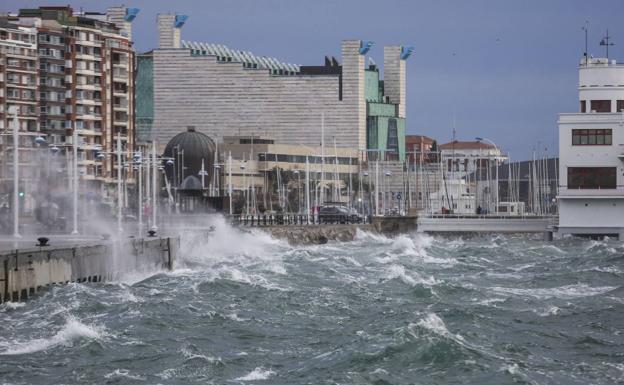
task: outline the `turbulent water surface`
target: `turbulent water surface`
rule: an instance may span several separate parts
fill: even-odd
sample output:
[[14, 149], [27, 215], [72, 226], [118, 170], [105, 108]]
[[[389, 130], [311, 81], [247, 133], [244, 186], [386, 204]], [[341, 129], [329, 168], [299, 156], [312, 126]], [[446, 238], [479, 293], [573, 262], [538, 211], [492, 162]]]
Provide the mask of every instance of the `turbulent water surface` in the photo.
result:
[[120, 283], [74, 284], [52, 288], [26, 303], [0, 305], [0, 383], [21, 384], [91, 383], [148, 384], [502, 384], [611, 384], [624, 381], [624, 244], [613, 240], [600, 241], [564, 239], [545, 244], [538, 236], [489, 236], [473, 238], [441, 238], [415, 234], [392, 239], [361, 233], [355, 242], [296, 248], [259, 234], [240, 234], [221, 225], [211, 239], [186, 236], [183, 258], [174, 272], [123, 279]]

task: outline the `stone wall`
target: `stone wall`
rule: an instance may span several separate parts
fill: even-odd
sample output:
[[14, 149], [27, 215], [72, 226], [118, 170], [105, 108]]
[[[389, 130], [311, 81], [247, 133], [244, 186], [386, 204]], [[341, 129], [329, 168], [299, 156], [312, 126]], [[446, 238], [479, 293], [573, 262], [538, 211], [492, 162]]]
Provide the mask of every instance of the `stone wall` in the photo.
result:
[[275, 226], [257, 227], [268, 233], [275, 238], [284, 239], [293, 245], [320, 244], [326, 243], [329, 241], [340, 241], [342, 242], [354, 240], [358, 229], [365, 231], [372, 232], [376, 230], [370, 225], [365, 224], [359, 225], [346, 224], [342, 225], [303, 225], [281, 226]]
[[52, 246], [4, 251], [0, 251], [0, 302], [24, 300], [49, 285], [73, 282], [98, 282], [113, 279], [123, 273], [140, 272], [151, 272], [172, 268], [180, 246], [180, 238], [149, 238], [147, 239], [133, 239], [123, 243], [85, 244], [72, 247], [56, 247]]

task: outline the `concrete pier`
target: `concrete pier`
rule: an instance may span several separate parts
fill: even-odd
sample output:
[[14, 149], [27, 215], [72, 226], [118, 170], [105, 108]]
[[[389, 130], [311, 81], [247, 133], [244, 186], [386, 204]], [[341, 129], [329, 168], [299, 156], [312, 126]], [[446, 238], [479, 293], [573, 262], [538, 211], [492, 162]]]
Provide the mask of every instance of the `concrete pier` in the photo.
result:
[[109, 280], [124, 272], [152, 272], [172, 269], [180, 246], [180, 238], [147, 238], [143, 239], [129, 239], [122, 242], [106, 242], [83, 244], [72, 246], [51, 246], [24, 248], [0, 251], [0, 302], [25, 300], [43, 288], [53, 284], [62, 284], [72, 282], [99, 282]]

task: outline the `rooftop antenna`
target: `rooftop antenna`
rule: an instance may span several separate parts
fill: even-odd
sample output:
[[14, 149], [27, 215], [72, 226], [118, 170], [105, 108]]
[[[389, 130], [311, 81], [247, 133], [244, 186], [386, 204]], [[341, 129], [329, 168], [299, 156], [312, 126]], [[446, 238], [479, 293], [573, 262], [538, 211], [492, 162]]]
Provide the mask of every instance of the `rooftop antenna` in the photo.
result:
[[601, 40], [600, 45], [606, 47], [606, 56], [608, 60], [609, 58], [609, 46], [611, 46], [616, 45], [612, 42], [609, 42], [610, 38], [608, 29], [607, 28], [606, 35], [606, 36]]
[[582, 27], [583, 31], [584, 29], [585, 37], [585, 50], [584, 54], [585, 60], [585, 64], [587, 67], [588, 61], [588, 30], [589, 22], [587, 19], [585, 22], [585, 26]]

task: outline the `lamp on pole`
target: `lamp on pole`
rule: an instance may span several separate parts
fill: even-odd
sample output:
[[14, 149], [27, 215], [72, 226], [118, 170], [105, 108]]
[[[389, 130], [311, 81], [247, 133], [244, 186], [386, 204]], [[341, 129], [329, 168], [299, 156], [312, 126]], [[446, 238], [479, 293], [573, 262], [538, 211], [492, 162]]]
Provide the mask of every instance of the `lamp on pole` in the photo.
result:
[[[498, 166], [499, 159], [499, 155], [496, 155], [495, 159], [496, 161], [496, 194], [495, 209], [495, 213], [498, 213], [499, 201], [499, 183], [498, 176], [499, 176], [498, 172], [499, 164]], [[475, 140], [480, 141], [485, 141], [493, 145], [498, 153], [499, 154], [501, 153], [499, 148], [492, 140], [485, 138], [480, 137], [476, 137]]]
[[134, 154], [134, 168], [138, 173], [138, 199], [137, 203], [138, 213], [138, 233], [141, 234], [143, 227], [143, 197], [142, 174], [142, 152], [139, 151]]

